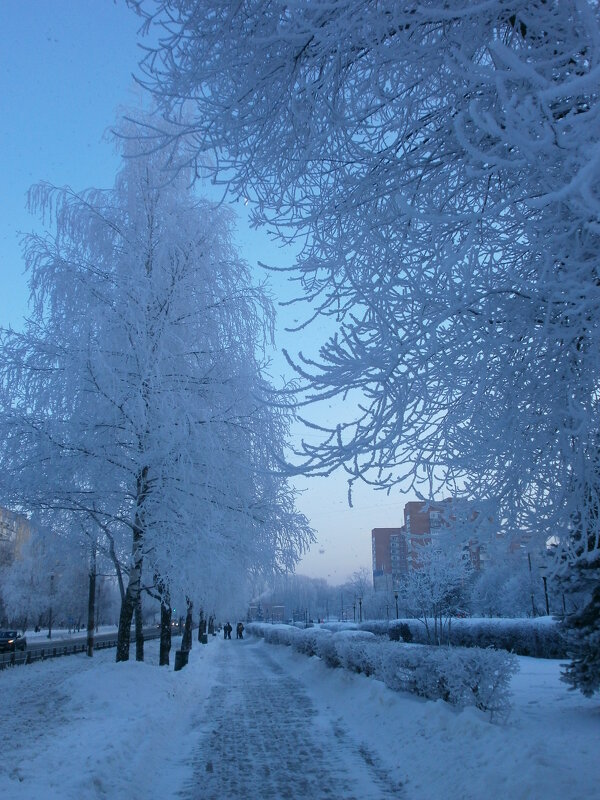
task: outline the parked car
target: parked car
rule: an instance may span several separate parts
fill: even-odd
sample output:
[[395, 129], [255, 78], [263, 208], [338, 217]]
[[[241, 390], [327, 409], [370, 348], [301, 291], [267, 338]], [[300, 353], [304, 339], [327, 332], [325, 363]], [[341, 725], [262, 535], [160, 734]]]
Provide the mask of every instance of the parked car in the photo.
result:
[[26, 637], [21, 635], [15, 630], [2, 630], [0, 633], [0, 652], [7, 652], [19, 650], [23, 651], [26, 649], [27, 645]]

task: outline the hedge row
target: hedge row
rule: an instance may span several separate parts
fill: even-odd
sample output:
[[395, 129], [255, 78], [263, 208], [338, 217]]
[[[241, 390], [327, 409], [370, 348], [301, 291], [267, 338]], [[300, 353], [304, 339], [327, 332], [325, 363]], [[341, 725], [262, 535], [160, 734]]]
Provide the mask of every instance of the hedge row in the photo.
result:
[[396, 691], [405, 691], [432, 700], [441, 699], [457, 707], [475, 706], [497, 718], [503, 718], [510, 709], [510, 678], [518, 668], [516, 659], [508, 653], [489, 649], [435, 647], [419, 645], [399, 646], [365, 630], [345, 630], [334, 632], [320, 626], [303, 630], [291, 626], [250, 623], [247, 627], [249, 633], [264, 638], [267, 643], [287, 645], [304, 654], [319, 657], [330, 667], [340, 667], [377, 678]]
[[[470, 647], [503, 649], [518, 655], [540, 658], [557, 659], [567, 658], [566, 643], [560, 632], [558, 623], [548, 616], [543, 618], [515, 619], [484, 618], [452, 619], [450, 626], [444, 626], [443, 642], [454, 647]], [[428, 644], [427, 631], [423, 623], [416, 619], [403, 619], [390, 622], [366, 622], [358, 627], [362, 630], [367, 630], [381, 636], [388, 636], [393, 641], [399, 641]]]

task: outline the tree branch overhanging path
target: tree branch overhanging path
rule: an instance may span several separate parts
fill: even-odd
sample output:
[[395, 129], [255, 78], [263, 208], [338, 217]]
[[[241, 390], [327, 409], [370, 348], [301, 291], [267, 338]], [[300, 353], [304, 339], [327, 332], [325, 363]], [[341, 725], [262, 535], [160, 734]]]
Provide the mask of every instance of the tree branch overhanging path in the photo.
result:
[[[354, 404], [354, 420], [299, 448], [298, 469], [324, 474], [342, 465], [351, 481], [364, 479], [386, 489], [408, 486], [426, 499], [443, 489], [492, 508], [506, 530], [534, 537], [542, 548], [551, 535], [560, 541], [560, 569], [600, 583], [600, 464], [598, 439], [600, 179], [600, 18], [597, 5], [584, 0], [495, 2], [366, 3], [356, 0], [291, 4], [269, 0], [186, 2], [182, 0], [131, 0], [130, 4], [161, 37], [143, 61], [141, 82], [152, 92], [170, 126], [145, 128], [148, 147], [178, 148], [180, 166], [206, 174], [252, 204], [254, 219], [285, 241], [295, 238], [303, 243], [296, 267], [305, 299], [337, 324], [337, 333], [322, 343], [317, 358], [294, 356], [306, 403], [339, 396]], [[588, 675], [580, 656], [582, 685], [593, 691], [600, 687], [600, 663]], [[597, 636], [586, 621], [585, 634], [573, 642], [575, 656], [587, 635]]]

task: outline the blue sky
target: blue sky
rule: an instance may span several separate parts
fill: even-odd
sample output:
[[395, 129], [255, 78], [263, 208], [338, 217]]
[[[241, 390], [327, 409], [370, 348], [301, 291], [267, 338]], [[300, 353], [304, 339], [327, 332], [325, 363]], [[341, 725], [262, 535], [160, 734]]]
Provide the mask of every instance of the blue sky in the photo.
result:
[[[4, 38], [0, 50], [0, 287], [0, 326], [20, 327], [27, 312], [27, 285], [19, 243], [19, 233], [39, 228], [39, 222], [26, 211], [26, 194], [30, 185], [42, 180], [80, 190], [91, 186], [110, 188], [120, 164], [107, 132], [125, 108], [140, 104], [140, 91], [133, 79], [140, 53], [137, 34], [139, 19], [125, 7], [125, 0], [0, 0], [0, 23]], [[354, 509], [348, 509], [344, 475], [335, 475], [329, 478], [302, 480], [296, 484], [305, 491], [298, 504], [316, 530], [319, 540], [297, 569], [302, 573], [340, 583], [359, 567], [371, 567], [370, 528], [399, 525], [405, 498], [397, 495], [390, 498], [362, 487], [356, 490]], [[243, 256], [251, 265], [260, 260], [278, 264], [290, 264], [293, 255], [272, 247], [265, 234], [249, 231], [241, 207], [237, 239]], [[317, 330], [293, 337], [283, 331], [290, 312], [281, 312], [278, 341], [293, 352], [317, 341]], [[284, 368], [282, 359], [275, 354], [274, 371], [278, 376]], [[333, 419], [342, 410], [330, 407], [323, 411]], [[274, 286], [278, 294], [285, 290], [280, 280]]]

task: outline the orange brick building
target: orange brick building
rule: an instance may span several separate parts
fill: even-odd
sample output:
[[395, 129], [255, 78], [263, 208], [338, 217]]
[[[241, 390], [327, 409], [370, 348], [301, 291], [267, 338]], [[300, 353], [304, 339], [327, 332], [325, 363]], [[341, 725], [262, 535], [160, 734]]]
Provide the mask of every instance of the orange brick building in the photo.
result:
[[[396, 528], [374, 528], [371, 533], [372, 539], [373, 584], [375, 589], [385, 591], [395, 590], [400, 584], [403, 578], [410, 570], [418, 568], [419, 547], [430, 542], [433, 535], [442, 528], [451, 529], [452, 519], [448, 512], [452, 499], [446, 499], [437, 504], [420, 501], [412, 501], [405, 504], [404, 511], [404, 525]], [[470, 559], [474, 569], [481, 569], [482, 564], [481, 548], [477, 542], [471, 541], [468, 546]], [[475, 511], [473, 519], [478, 515]]]

